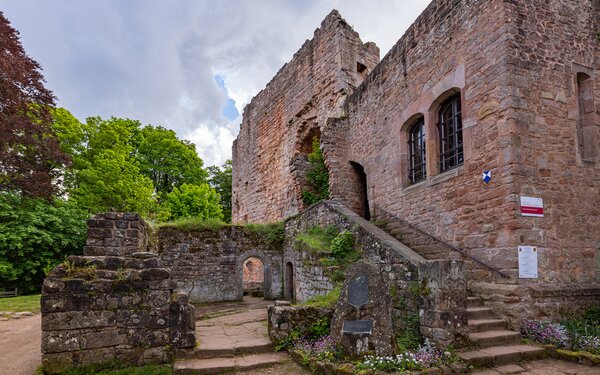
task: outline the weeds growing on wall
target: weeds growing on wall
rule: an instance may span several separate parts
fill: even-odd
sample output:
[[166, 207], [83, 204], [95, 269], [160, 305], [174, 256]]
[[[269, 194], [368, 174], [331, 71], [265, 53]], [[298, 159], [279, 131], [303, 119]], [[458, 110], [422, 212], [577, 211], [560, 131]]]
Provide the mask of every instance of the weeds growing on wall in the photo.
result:
[[267, 242], [270, 247], [274, 248], [278, 248], [282, 246], [285, 239], [285, 226], [284, 222], [274, 222], [276, 223], [264, 224], [246, 224], [245, 228], [249, 230], [261, 239]]
[[338, 233], [337, 227], [331, 225], [324, 228], [317, 226], [309, 228], [306, 232], [296, 235], [295, 244], [296, 249], [299, 249], [303, 247], [313, 252], [327, 253], [331, 252], [331, 248], [332, 242]]
[[300, 305], [304, 306], [318, 308], [334, 308], [336, 304], [339, 299], [341, 290], [341, 286], [337, 286], [337, 287], [333, 289], [324, 295], [315, 295], [307, 300]]
[[302, 192], [302, 199], [305, 204], [310, 205], [329, 198], [329, 176], [320, 147], [320, 141], [319, 137], [315, 136], [312, 141], [312, 152], [308, 155], [308, 159], [310, 166], [306, 176], [308, 185]]

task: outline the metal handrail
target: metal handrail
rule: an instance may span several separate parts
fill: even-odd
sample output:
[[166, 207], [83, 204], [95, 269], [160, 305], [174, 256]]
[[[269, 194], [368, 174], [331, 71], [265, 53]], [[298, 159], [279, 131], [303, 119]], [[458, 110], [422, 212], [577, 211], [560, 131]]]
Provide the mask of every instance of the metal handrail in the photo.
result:
[[482, 261], [466, 253], [462, 250], [458, 248], [453, 245], [448, 243], [417, 227], [383, 209], [376, 205], [373, 206], [375, 211], [378, 210], [382, 211], [386, 215], [390, 216], [406, 225], [411, 228], [423, 234], [444, 245], [468, 258], [477, 263], [498, 273], [504, 278], [510, 278], [510, 276]]

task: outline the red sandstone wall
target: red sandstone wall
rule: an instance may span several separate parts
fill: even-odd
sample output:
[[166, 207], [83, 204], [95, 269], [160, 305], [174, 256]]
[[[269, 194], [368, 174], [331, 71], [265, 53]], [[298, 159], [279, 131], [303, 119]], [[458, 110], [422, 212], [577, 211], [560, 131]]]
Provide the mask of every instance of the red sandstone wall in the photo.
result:
[[579, 116], [576, 77], [578, 72], [586, 71], [594, 76], [594, 134], [586, 134], [586, 141], [600, 146], [600, 19], [600, 3], [596, 0], [558, 0], [546, 1], [516, 1], [510, 8], [509, 14], [513, 27], [511, 37], [515, 44], [509, 59], [515, 80], [514, 94], [519, 105], [513, 112], [513, 142], [520, 146], [514, 157], [516, 164], [514, 172], [516, 193], [544, 198], [545, 218], [518, 218], [513, 225], [513, 235], [519, 243], [540, 246], [540, 273], [543, 280], [565, 283], [588, 283], [600, 280], [600, 157], [589, 163], [583, 163], [577, 140], [577, 124]]
[[[301, 194], [306, 166], [306, 152], [301, 150], [303, 146], [311, 138], [315, 128], [322, 128], [327, 118], [339, 116], [343, 100], [361, 83], [363, 78], [379, 61], [379, 49], [372, 43], [363, 44], [358, 35], [341, 17], [337, 11], [333, 11], [315, 32], [312, 40], [306, 42], [294, 56], [292, 60], [283, 67], [263, 91], [259, 93], [244, 110], [240, 132], [233, 146], [233, 222], [263, 222], [276, 221], [297, 213], [302, 209]], [[357, 62], [367, 67], [364, 73], [357, 72]]]
[[[341, 200], [355, 209], [359, 206], [356, 177], [348, 161], [363, 164], [367, 175], [370, 206], [377, 205], [517, 277], [517, 245], [541, 246], [539, 281], [588, 282], [596, 278], [600, 240], [600, 181], [598, 165], [584, 166], [577, 162], [573, 62], [598, 69], [598, 9], [592, 9], [592, 0], [516, 1], [452, 1], [436, 0], [430, 5], [346, 103], [347, 119], [332, 122], [323, 135], [324, 154], [330, 171], [332, 198]], [[428, 161], [428, 180], [410, 187], [406, 176], [408, 155], [406, 128], [413, 116], [420, 113], [426, 118], [428, 150], [436, 150], [436, 99], [452, 88], [461, 89], [465, 161], [462, 167], [439, 175], [435, 158]], [[518, 215], [518, 194], [541, 196], [545, 199], [547, 215], [542, 219], [523, 218]], [[490, 272], [479, 268], [471, 271], [471, 280], [492, 280]], [[481, 181], [481, 171], [493, 170], [493, 181], [486, 185]], [[596, 82], [596, 101], [600, 84]]]
[[242, 286], [244, 290], [252, 289], [256, 288], [263, 289], [264, 277], [264, 266], [261, 260], [255, 257], [251, 257], [246, 260], [243, 265], [243, 284]]

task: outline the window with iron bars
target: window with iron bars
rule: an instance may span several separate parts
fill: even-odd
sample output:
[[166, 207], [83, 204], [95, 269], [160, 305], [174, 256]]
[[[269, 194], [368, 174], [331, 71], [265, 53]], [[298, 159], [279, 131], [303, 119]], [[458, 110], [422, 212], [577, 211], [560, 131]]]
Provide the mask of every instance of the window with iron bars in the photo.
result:
[[411, 184], [413, 184], [423, 180], [426, 178], [426, 161], [425, 138], [425, 130], [424, 119], [420, 118], [414, 125], [412, 125], [409, 131], [409, 180]]
[[442, 103], [439, 113], [438, 121], [438, 125], [440, 144], [440, 173], [462, 165], [464, 161], [463, 148], [463, 139], [462, 128], [461, 109], [460, 94], [455, 94]]

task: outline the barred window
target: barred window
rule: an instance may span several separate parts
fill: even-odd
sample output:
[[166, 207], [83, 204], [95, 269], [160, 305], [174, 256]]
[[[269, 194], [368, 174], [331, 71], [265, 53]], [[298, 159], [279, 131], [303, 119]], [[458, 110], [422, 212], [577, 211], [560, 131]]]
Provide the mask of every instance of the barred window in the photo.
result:
[[463, 137], [462, 130], [461, 109], [460, 94], [455, 94], [442, 103], [439, 113], [438, 127], [440, 138], [440, 173], [462, 165], [464, 161], [463, 150]]
[[411, 184], [424, 180], [426, 177], [426, 161], [425, 138], [425, 132], [424, 119], [420, 118], [409, 130], [409, 180]]

